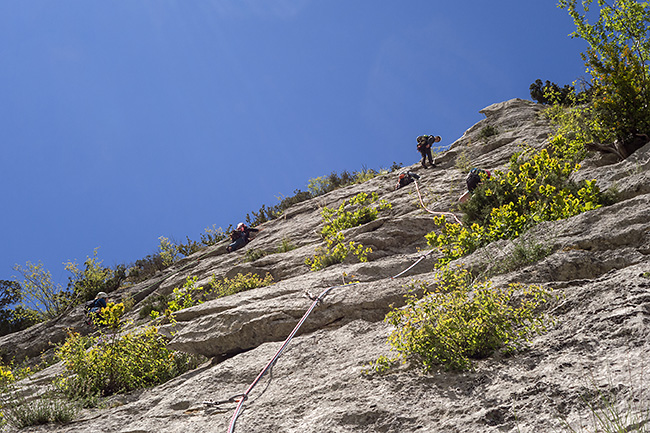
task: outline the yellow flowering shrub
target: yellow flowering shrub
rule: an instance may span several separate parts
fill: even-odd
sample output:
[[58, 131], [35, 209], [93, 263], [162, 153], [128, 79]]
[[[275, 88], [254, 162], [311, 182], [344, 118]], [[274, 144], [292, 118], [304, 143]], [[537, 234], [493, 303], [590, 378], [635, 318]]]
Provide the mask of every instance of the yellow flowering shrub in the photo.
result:
[[217, 298], [260, 287], [267, 286], [273, 284], [273, 279], [272, 275], [267, 273], [264, 279], [255, 273], [239, 274], [232, 278], [228, 278], [218, 279], [214, 274], [209, 284], [215, 292]]
[[578, 169], [580, 165], [551, 155], [546, 148], [536, 152], [526, 152], [514, 155], [507, 172], [496, 171], [490, 179], [485, 179], [474, 191], [470, 200], [461, 206], [465, 214], [465, 225], [450, 222], [443, 218], [436, 218], [435, 222], [441, 228], [436, 232], [432, 232], [425, 236], [430, 246], [440, 248], [446, 262], [466, 255], [483, 245], [499, 239], [511, 239], [516, 238], [533, 226], [543, 221], [552, 221], [567, 218], [600, 207], [604, 202], [603, 197], [595, 181], [572, 182], [569, 176]]
[[116, 334], [110, 335], [104, 334], [99, 337], [84, 337], [77, 333], [70, 333], [66, 341], [57, 348], [57, 356], [61, 361], [69, 374], [59, 378], [59, 387], [67, 396], [85, 398], [96, 395], [104, 396], [160, 384], [186, 371], [194, 366], [192, 358], [186, 354], [167, 349], [165, 340], [155, 327], [149, 327], [140, 332], [130, 332], [123, 335]]
[[552, 321], [541, 310], [542, 306], [556, 296], [541, 286], [512, 284], [506, 288], [495, 288], [489, 281], [472, 283], [470, 273], [462, 268], [452, 269], [444, 267], [439, 275], [439, 282], [431, 288], [425, 286], [424, 297], [419, 297], [416, 290], [410, 290], [406, 297], [406, 307], [394, 309], [388, 313], [385, 320], [394, 327], [388, 339], [392, 349], [399, 355], [392, 359], [382, 358], [374, 364], [376, 370], [388, 369], [395, 360], [414, 362], [426, 371], [430, 371], [438, 366], [452, 370], [466, 370], [472, 368], [472, 360], [484, 358], [496, 351], [512, 352], [523, 345], [532, 335], [543, 332]]
[[317, 247], [315, 256], [305, 259], [305, 263], [314, 271], [320, 270], [337, 263], [341, 263], [350, 255], [354, 255], [361, 262], [367, 261], [368, 254], [372, 252], [371, 248], [352, 241], [347, 242], [341, 231], [350, 228], [365, 224], [376, 219], [380, 212], [391, 209], [393, 205], [385, 200], [380, 200], [376, 192], [369, 194], [362, 192], [352, 198], [341, 203], [337, 209], [332, 209], [324, 207], [321, 213], [323, 218], [324, 224], [321, 234], [325, 241], [326, 247]]

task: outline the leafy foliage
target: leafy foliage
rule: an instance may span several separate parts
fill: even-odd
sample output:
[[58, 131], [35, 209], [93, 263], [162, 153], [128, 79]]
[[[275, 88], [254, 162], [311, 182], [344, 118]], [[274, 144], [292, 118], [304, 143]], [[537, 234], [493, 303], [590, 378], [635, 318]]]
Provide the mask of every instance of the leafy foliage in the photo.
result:
[[70, 423], [75, 417], [80, 408], [75, 402], [71, 402], [62, 398], [54, 392], [50, 390], [38, 398], [29, 401], [17, 394], [14, 399], [7, 404], [3, 406], [3, 414], [5, 419], [8, 424], [18, 429], [22, 429], [31, 426], [47, 424], [52, 422], [62, 424]]
[[429, 245], [440, 248], [446, 262], [467, 255], [482, 246], [495, 240], [516, 238], [531, 227], [543, 221], [552, 221], [566, 218], [600, 207], [604, 201], [599, 189], [594, 181], [572, 182], [569, 177], [579, 166], [571, 162], [552, 156], [545, 148], [538, 152], [515, 154], [511, 160], [510, 167], [507, 172], [496, 171], [490, 179], [484, 179], [474, 191], [470, 200], [461, 206], [465, 214], [465, 225], [448, 222], [443, 216], [433, 219], [440, 228], [440, 233], [432, 232], [426, 235]]
[[70, 375], [61, 378], [59, 385], [62, 391], [71, 398], [78, 398], [96, 395], [104, 396], [147, 387], [162, 383], [192, 368], [194, 364], [188, 355], [167, 349], [165, 340], [157, 331], [156, 327], [150, 327], [138, 333], [104, 335], [100, 338], [82, 336], [76, 333], [71, 333], [65, 342], [57, 349], [57, 355]]
[[352, 241], [346, 243], [342, 230], [358, 226], [375, 220], [381, 211], [391, 209], [392, 205], [385, 200], [380, 200], [376, 193], [369, 194], [362, 192], [351, 199], [342, 202], [337, 209], [323, 208], [321, 212], [324, 222], [324, 226], [321, 232], [326, 244], [326, 248], [318, 247], [314, 256], [306, 259], [305, 263], [314, 271], [323, 269], [334, 264], [343, 262], [350, 253], [363, 262], [367, 260], [367, 256], [372, 250]]
[[179, 259], [180, 255], [178, 246], [165, 237], [161, 236], [159, 239], [159, 253], [164, 267], [169, 267]]
[[231, 295], [240, 292], [270, 285], [273, 283], [273, 278], [269, 273], [263, 278], [254, 273], [241, 274], [241, 273], [232, 278], [228, 278], [218, 279], [214, 274], [209, 284], [216, 294], [217, 298]]
[[183, 286], [179, 288], [174, 288], [172, 296], [168, 303], [168, 309], [171, 313], [202, 303], [207, 293], [205, 291], [203, 287], [196, 287], [197, 277], [192, 277], [188, 276]]
[[252, 262], [264, 257], [270, 254], [269, 252], [259, 249], [251, 248], [245, 251], [244, 260], [246, 262]]
[[292, 243], [290, 239], [286, 238], [283, 238], [280, 243], [276, 251], [278, 253], [282, 253], [290, 251], [296, 249], [296, 246]]
[[18, 303], [22, 298], [22, 288], [18, 282], [6, 280], [0, 280], [0, 336], [12, 333], [29, 327], [38, 322], [40, 317], [32, 310], [27, 310], [23, 307], [19, 306], [12, 307], [12, 305]]
[[[613, 131], [614, 136], [622, 141], [628, 141], [636, 134], [647, 134], [650, 130], [650, 77], [648, 73], [648, 66], [650, 62], [650, 33], [648, 29], [650, 22], [650, 6], [645, 2], [638, 2], [634, 0], [615, 0], [611, 4], [603, 0], [598, 0], [597, 5], [591, 0], [560, 0], [559, 7], [567, 10], [576, 25], [576, 30], [571, 36], [583, 39], [589, 44], [589, 49], [582, 56], [592, 78], [593, 90], [593, 107], [595, 116], [600, 124], [600, 131]], [[595, 22], [591, 19], [595, 14], [599, 17]]]
[[24, 267], [16, 264], [13, 269], [20, 273], [24, 278], [22, 284], [20, 284], [21, 289], [19, 309], [14, 309], [14, 312], [22, 311], [28, 316], [37, 317], [39, 321], [54, 318], [65, 312], [71, 302], [71, 294], [63, 289], [62, 287], [53, 283], [51, 273], [47, 270], [41, 262], [35, 264], [28, 261]]
[[230, 226], [224, 231], [221, 227], [217, 228], [215, 223], [212, 227], [208, 227], [204, 229], [204, 233], [200, 235], [201, 239], [201, 244], [205, 246], [209, 246], [214, 245], [219, 242], [228, 239], [228, 233], [232, 230], [232, 226]]
[[162, 314], [166, 311], [169, 300], [167, 296], [163, 295], [158, 295], [151, 298], [147, 298], [143, 303], [143, 305], [139, 312], [139, 316], [142, 320], [147, 317], [156, 318]]
[[575, 92], [575, 87], [570, 85], [565, 85], [560, 88], [560, 86], [547, 80], [544, 84], [541, 79], [538, 79], [529, 87], [531, 99], [542, 104], [559, 105], [566, 106], [575, 104], [576, 100], [574, 96]]
[[365, 168], [359, 171], [355, 171], [351, 173], [346, 170], [340, 173], [333, 172], [328, 175], [313, 178], [308, 181], [308, 191], [295, 190], [293, 196], [287, 197], [283, 197], [279, 203], [273, 206], [262, 205], [258, 212], [252, 212], [246, 216], [246, 221], [249, 226], [256, 226], [262, 223], [278, 218], [287, 209], [293, 205], [327, 193], [336, 189], [352, 184], [364, 182], [379, 175], [398, 170], [403, 166], [395, 162], [392, 165], [389, 169], [383, 169], [377, 170]]
[[75, 303], [79, 303], [93, 299], [99, 292], [103, 291], [109, 293], [119, 288], [120, 284], [126, 279], [127, 275], [125, 265], [118, 266], [113, 269], [102, 266], [102, 261], [98, 259], [97, 254], [98, 249], [96, 247], [92, 258], [88, 256], [84, 264], [84, 269], [80, 270], [75, 262], [68, 261], [64, 263], [65, 269], [73, 275], [69, 278], [68, 289], [72, 294]]
[[443, 268], [436, 287], [425, 290], [425, 297], [421, 299], [413, 289], [406, 296], [406, 307], [389, 312], [385, 320], [395, 327], [389, 338], [389, 343], [403, 361], [413, 361], [429, 372], [438, 365], [450, 370], [465, 370], [471, 368], [473, 359], [485, 358], [497, 350], [511, 352], [521, 347], [531, 335], [545, 331], [550, 321], [539, 311], [541, 306], [552, 299], [552, 293], [539, 286], [523, 286], [515, 283], [504, 289], [495, 288], [488, 282], [470, 283], [470, 276], [467, 270]]
[[156, 273], [165, 269], [161, 256], [156, 253], [137, 260], [129, 269], [128, 280], [135, 283], [143, 281], [155, 275]]
[[155, 327], [150, 327], [138, 332], [122, 332], [124, 304], [109, 304], [101, 313], [97, 323], [102, 325], [99, 336], [85, 336], [70, 332], [65, 342], [57, 347], [56, 356], [63, 364], [68, 374], [60, 377], [56, 383], [58, 389], [67, 397], [87, 402], [95, 401], [97, 396], [105, 396], [160, 384], [196, 366], [196, 360], [188, 355], [167, 349], [164, 337], [160, 335]]
[[497, 135], [499, 134], [498, 128], [492, 125], [487, 125], [480, 130], [479, 135], [479, 139], [486, 140], [490, 137]]

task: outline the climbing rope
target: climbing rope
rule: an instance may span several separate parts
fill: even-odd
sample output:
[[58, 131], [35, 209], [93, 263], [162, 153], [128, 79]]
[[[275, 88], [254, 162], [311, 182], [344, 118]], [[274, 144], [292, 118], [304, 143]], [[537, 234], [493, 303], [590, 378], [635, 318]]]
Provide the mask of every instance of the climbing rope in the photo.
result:
[[393, 279], [397, 278], [406, 273], [412, 269], [423, 260], [428, 257], [428, 256], [434, 252], [434, 250], [430, 250], [430, 251], [423, 255], [418, 258], [416, 262], [415, 262], [407, 268], [394, 276], [390, 278]]
[[436, 215], [448, 215], [452, 216], [457, 223], [461, 225], [462, 225], [462, 223], [459, 219], [454, 213], [450, 212], [438, 212], [429, 210], [426, 206], [423, 201], [418, 182], [414, 178], [414, 180], [420, 203], [425, 211], [426, 211], [431, 214]]
[[[313, 302], [273, 357], [261, 371], [244, 393], [236, 395], [226, 400], [222, 400], [217, 402], [204, 402], [204, 405], [210, 406], [214, 406], [226, 403], [236, 402], [238, 403], [229, 424], [228, 433], [233, 433], [238, 418], [242, 413], [244, 404], [248, 399], [251, 392], [266, 374], [270, 371], [296, 334], [319, 303], [328, 295], [330, 291], [336, 288], [345, 287], [360, 284], [359, 282], [345, 284], [332, 286], [322, 291], [319, 296], [315, 298], [306, 292], [307, 297], [313, 300]], [[418, 260], [406, 269], [390, 278], [395, 279], [406, 273], [431, 254], [433, 250], [419, 257]]]
[[[238, 402], [237, 406], [231, 418], [228, 429], [228, 433], [233, 433], [235, 429], [236, 423], [243, 410], [244, 404], [248, 399], [250, 394], [255, 387], [268, 372], [270, 372], [277, 361], [301, 327], [319, 303], [335, 288], [346, 287], [359, 284], [359, 282], [346, 284], [344, 279], [343, 284], [330, 287], [322, 291], [318, 297], [314, 297], [308, 293], [306, 294], [313, 302], [273, 357], [261, 371], [243, 394], [238, 394], [226, 400], [215, 402], [204, 402], [205, 405], [216, 405], [233, 402]], [[420, 203], [427, 212], [434, 215], [451, 215], [457, 223], [462, 224], [456, 215], [450, 212], [437, 212], [429, 210], [424, 204], [417, 180], [414, 180]], [[414, 263], [404, 270], [391, 277], [391, 279], [398, 278], [412, 269], [423, 260], [435, 251], [433, 249], [425, 254], [421, 255]]]
[[351, 283], [342, 285], [332, 286], [324, 290], [312, 303], [301, 319], [286, 339], [280, 348], [268, 363], [262, 370], [244, 393], [235, 397], [240, 397], [238, 404], [229, 424], [228, 433], [234, 432], [236, 422], [243, 409], [243, 406], [250, 393], [268, 371], [270, 371], [281, 355], [288, 346], [293, 338], [315, 308], [332, 289], [359, 284], [360, 283]]

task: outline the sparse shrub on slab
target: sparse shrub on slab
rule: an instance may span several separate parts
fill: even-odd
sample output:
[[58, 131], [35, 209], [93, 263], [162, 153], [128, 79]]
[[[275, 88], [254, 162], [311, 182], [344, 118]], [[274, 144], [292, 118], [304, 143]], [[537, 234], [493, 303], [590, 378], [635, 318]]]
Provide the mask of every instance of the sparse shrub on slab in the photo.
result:
[[263, 278], [254, 273], [241, 274], [241, 273], [232, 278], [227, 278], [220, 279], [215, 276], [211, 278], [210, 285], [216, 294], [216, 298], [227, 296], [240, 292], [270, 285], [273, 283], [273, 278], [269, 273]]
[[360, 226], [376, 219], [380, 212], [391, 209], [392, 205], [385, 200], [380, 200], [376, 193], [369, 194], [361, 192], [349, 200], [343, 201], [336, 210], [324, 207], [321, 213], [324, 221], [324, 226], [321, 232], [326, 244], [325, 248], [317, 247], [315, 255], [306, 259], [305, 263], [314, 271], [320, 270], [337, 263], [341, 263], [350, 255], [356, 256], [359, 261], [367, 261], [368, 254], [373, 250], [353, 241], [347, 242], [341, 232], [346, 229]]

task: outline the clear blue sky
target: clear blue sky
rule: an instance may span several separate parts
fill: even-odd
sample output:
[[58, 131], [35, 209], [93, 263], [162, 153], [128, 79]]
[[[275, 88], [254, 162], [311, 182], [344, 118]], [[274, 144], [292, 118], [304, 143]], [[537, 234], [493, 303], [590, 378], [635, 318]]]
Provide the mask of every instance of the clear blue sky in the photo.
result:
[[80, 265], [96, 246], [105, 266], [135, 261], [157, 251], [158, 237], [198, 240], [206, 227], [234, 225], [249, 213], [307, 186], [307, 180], [336, 171], [389, 167], [394, 161], [409, 165], [418, 161], [414, 138], [423, 133], [442, 135], [442, 145], [449, 145], [484, 116], [477, 112], [490, 104], [518, 97], [530, 100], [529, 85], [538, 78], [566, 85], [585, 75], [580, 55], [585, 43], [567, 36], [575, 28], [567, 12], [557, 8], [554, 0], [439, 1], [429, 0], [138, 0], [95, 1], [81, 0], [4, 0], [0, 2], [0, 141], [2, 148], [0, 235], [0, 279], [13, 279], [12, 265], [42, 261], [59, 284], [67, 284], [62, 262], [75, 259]]

